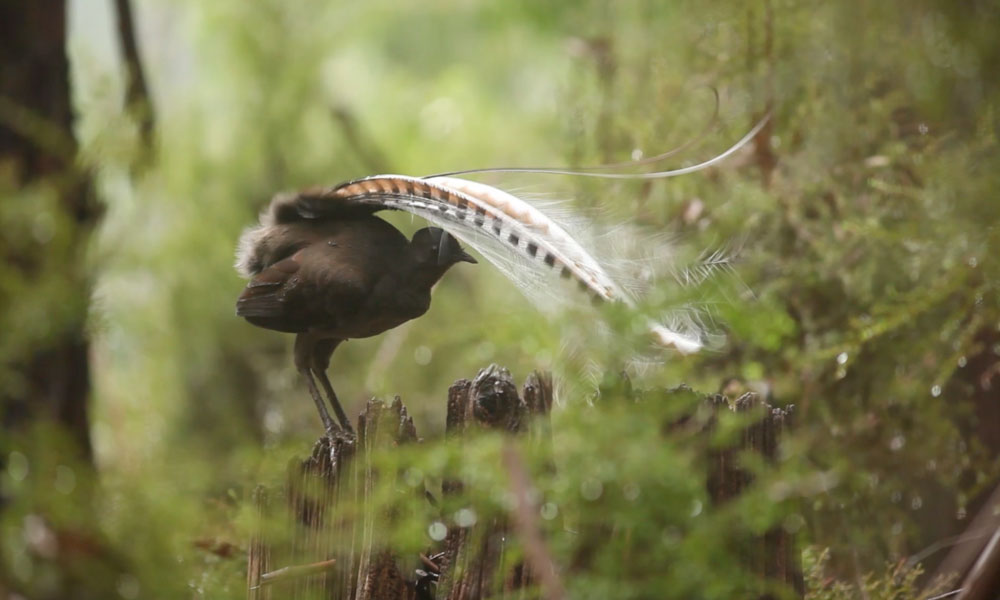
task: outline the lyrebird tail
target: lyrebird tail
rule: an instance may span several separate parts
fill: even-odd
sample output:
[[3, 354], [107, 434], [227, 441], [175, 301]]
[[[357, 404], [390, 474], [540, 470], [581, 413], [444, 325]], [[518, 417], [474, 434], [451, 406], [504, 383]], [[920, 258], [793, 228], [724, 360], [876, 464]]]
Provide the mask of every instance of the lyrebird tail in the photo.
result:
[[[573, 280], [596, 300], [634, 305], [633, 286], [619, 279], [615, 269], [589, 251], [565, 228], [542, 211], [521, 198], [486, 184], [450, 177], [423, 179], [399, 175], [377, 175], [327, 188], [311, 188], [297, 193], [280, 195], [273, 200], [258, 229], [246, 231], [241, 248], [253, 248], [252, 241], [270, 226], [301, 220], [321, 220], [375, 212], [384, 209], [405, 211], [425, 219], [445, 229], [461, 241], [482, 254], [534, 301], [560, 293], [546, 280], [554, 275]], [[695, 352], [704, 345], [704, 334], [696, 319], [671, 315], [666, 323], [650, 323], [650, 330], [661, 345], [673, 347], [684, 353]], [[238, 263], [245, 271], [253, 259], [242, 255]]]
[[[489, 260], [531, 299], [554, 298], [561, 301], [560, 293], [546, 281], [553, 273], [574, 280], [596, 300], [622, 303], [634, 308], [637, 289], [643, 288], [642, 278], [629, 278], [618, 269], [615, 260], [601, 260], [581, 239], [546, 213], [517, 196], [486, 184], [453, 177], [458, 174], [494, 171], [514, 171], [622, 179], [662, 179], [705, 169], [727, 158], [752, 140], [770, 118], [769, 113], [735, 144], [709, 160], [679, 169], [641, 173], [618, 173], [596, 172], [592, 169], [476, 169], [420, 178], [398, 175], [378, 175], [352, 181], [333, 187], [318, 187], [275, 197], [259, 226], [245, 231], [238, 250], [237, 269], [246, 276], [257, 271], [269, 231], [272, 226], [295, 221], [348, 218], [385, 209], [406, 211], [440, 226]], [[684, 353], [696, 352], [710, 342], [704, 309], [685, 305], [648, 324], [656, 341]], [[698, 285], [714, 272], [729, 269], [729, 253], [707, 253], [697, 265], [674, 273], [679, 285]], [[655, 163], [670, 153], [655, 157]]]

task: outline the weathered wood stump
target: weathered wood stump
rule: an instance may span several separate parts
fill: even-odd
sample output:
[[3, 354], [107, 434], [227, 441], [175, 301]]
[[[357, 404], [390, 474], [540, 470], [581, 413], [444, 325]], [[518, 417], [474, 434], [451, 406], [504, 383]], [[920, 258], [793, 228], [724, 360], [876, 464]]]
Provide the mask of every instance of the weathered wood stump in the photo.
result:
[[[449, 390], [446, 433], [450, 437], [461, 437], [472, 431], [486, 429], [505, 431], [514, 434], [529, 434], [536, 443], [548, 443], [547, 419], [552, 403], [552, 386], [549, 377], [533, 373], [526, 382], [520, 397], [508, 371], [494, 365], [481, 371], [473, 381], [459, 380]], [[505, 546], [513, 528], [507, 518], [498, 518], [474, 528], [450, 527], [446, 538], [437, 597], [449, 600], [469, 600], [491, 597], [507, 597], [508, 593], [527, 586], [534, 580], [529, 566], [519, 563], [512, 564], [505, 556]], [[514, 448], [505, 449], [505, 466], [509, 472], [518, 467]], [[445, 494], [460, 490], [461, 482], [450, 481], [445, 483]], [[522, 490], [511, 490], [520, 502], [526, 501]], [[546, 577], [553, 565], [543, 567]]]
[[[732, 401], [723, 395], [716, 395], [706, 398], [706, 402], [716, 414], [725, 409], [744, 414], [760, 411], [762, 416], [743, 430], [739, 445], [715, 452], [707, 481], [708, 490], [714, 504], [721, 504], [737, 496], [752, 483], [752, 475], [739, 464], [738, 454], [748, 450], [758, 452], [769, 462], [777, 460], [778, 442], [783, 432], [792, 426], [793, 407], [773, 408], [763, 401], [754, 393], [746, 393]], [[793, 536], [781, 527], [776, 527], [757, 539], [752, 540], [741, 549], [743, 563], [756, 573], [768, 579], [786, 584], [800, 595], [804, 595], [804, 581], [799, 558]], [[710, 423], [709, 430], [714, 426], [714, 420]]]
[[[469, 600], [522, 597], [524, 588], [537, 586], [545, 599], [566, 598], [558, 570], [539, 534], [538, 509], [525, 466], [514, 443], [505, 443], [502, 458], [514, 504], [509, 514], [478, 520], [473, 527], [449, 526], [439, 547], [418, 557], [396, 557], [380, 542], [379, 527], [385, 520], [370, 501], [378, 478], [398, 475], [378, 472], [371, 458], [374, 450], [402, 448], [418, 442], [417, 431], [398, 396], [389, 406], [378, 400], [370, 401], [358, 420], [357, 439], [321, 437], [308, 459], [291, 463], [285, 488], [279, 491], [255, 490], [254, 499], [262, 529], [250, 540], [248, 563], [248, 597], [252, 600], [321, 598], [331, 600]], [[519, 393], [508, 371], [494, 365], [482, 370], [474, 380], [458, 380], [448, 391], [446, 437], [458, 443], [479, 431], [497, 431], [526, 437], [534, 448], [544, 452], [552, 442], [548, 417], [552, 404], [552, 383], [550, 377], [533, 372]], [[723, 411], [760, 411], [761, 417], [744, 430], [739, 445], [714, 453], [706, 483], [713, 503], [726, 503], [750, 483], [751, 475], [737, 463], [737, 453], [750, 449], [773, 461], [780, 433], [790, 425], [791, 411], [769, 408], [751, 393], [732, 402], [723, 396], [705, 398], [702, 403], [714, 416]], [[802, 594], [802, 576], [792, 538], [779, 527], [746, 545], [744, 563], [757, 574], [782, 582]], [[444, 498], [461, 493], [463, 481], [446, 479], [441, 486]], [[276, 514], [286, 536], [275, 535], [262, 524], [275, 522]], [[514, 560], [507, 547], [515, 536], [520, 543], [520, 559]], [[714, 428], [715, 417], [707, 420], [706, 435]], [[436, 500], [425, 492], [429, 503]]]

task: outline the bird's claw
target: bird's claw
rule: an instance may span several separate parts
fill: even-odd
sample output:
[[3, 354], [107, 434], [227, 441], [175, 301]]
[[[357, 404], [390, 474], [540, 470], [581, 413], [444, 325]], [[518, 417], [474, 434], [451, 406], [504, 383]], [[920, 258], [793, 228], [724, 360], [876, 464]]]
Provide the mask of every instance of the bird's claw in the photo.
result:
[[325, 433], [326, 437], [332, 442], [339, 440], [353, 444], [356, 440], [357, 436], [353, 430], [347, 430], [335, 425], [326, 428]]

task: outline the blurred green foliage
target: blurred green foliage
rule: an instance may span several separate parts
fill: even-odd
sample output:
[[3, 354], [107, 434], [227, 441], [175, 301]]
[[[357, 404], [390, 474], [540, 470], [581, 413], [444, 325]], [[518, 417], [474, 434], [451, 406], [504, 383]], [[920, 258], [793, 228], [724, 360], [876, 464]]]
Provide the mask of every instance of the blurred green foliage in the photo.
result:
[[870, 572], [852, 582], [842, 581], [823, 572], [830, 559], [828, 550], [817, 552], [815, 548], [808, 548], [803, 552], [809, 591], [806, 600], [848, 600], [861, 597], [877, 600], [892, 600], [901, 598], [919, 600], [927, 600], [946, 593], [952, 586], [947, 586], [948, 581], [937, 582], [925, 587], [918, 581], [923, 572], [919, 566], [910, 567], [903, 561], [888, 565], [885, 573], [878, 576]]
[[[235, 0], [138, 3], [141, 39], [158, 122], [154, 159], [136, 172], [137, 130], [121, 108], [121, 70], [102, 59], [86, 17], [72, 40], [82, 160], [95, 171], [106, 212], [90, 258], [99, 279], [91, 304], [94, 440], [100, 471], [100, 529], [133, 567], [134, 577], [117, 583], [122, 597], [243, 597], [248, 489], [259, 482], [278, 483], [289, 458], [303, 455], [320, 430], [312, 405], [291, 366], [289, 336], [253, 328], [232, 315], [241, 282], [232, 268], [234, 241], [276, 191], [385, 172], [417, 175], [478, 166], [591, 164], [659, 153], [695, 137], [712, 118], [711, 87], [720, 92], [720, 117], [708, 137], [676, 158], [676, 166], [707, 159], [739, 138], [770, 108], [773, 122], [759, 141], [711, 171], [653, 183], [491, 176], [482, 180], [517, 190], [557, 194], [593, 218], [675, 236], [681, 260], [729, 242], [742, 248], [737, 276], [690, 292], [666, 279], [649, 300], [649, 310], [692, 299], [710, 304], [729, 339], [723, 349], [630, 372], [647, 390], [684, 383], [711, 392], [731, 377], [766, 393], [772, 403], [796, 405], [797, 430], [746, 498], [716, 511], [704, 506], [704, 440], [663, 434], [657, 424], [684, 408], [668, 402], [633, 405], [591, 395], [604, 374], [612, 377], [646, 349], [629, 316], [607, 310], [614, 335], [598, 336], [590, 318], [540, 314], [489, 266], [454, 269], [438, 287], [428, 315], [379, 337], [345, 344], [332, 359], [331, 379], [352, 414], [371, 395], [401, 394], [425, 438], [442, 432], [446, 386], [493, 361], [522, 376], [535, 367], [556, 371], [562, 393], [554, 417], [555, 474], [532, 464], [540, 491], [559, 516], [546, 533], [575, 598], [728, 597], [753, 585], [731, 561], [731, 536], [782, 525], [811, 547], [829, 548], [821, 563], [829, 577], [876, 586], [866, 575], [964, 527], [970, 502], [997, 481], [996, 386], [1000, 386], [998, 142], [1000, 45], [993, 30], [1000, 11], [994, 2], [821, 3], [802, 0], [764, 2], [430, 2], [300, 3]], [[20, 537], [25, 517], [57, 503], [68, 465], [30, 464], [10, 453], [0, 483], [24, 501], [4, 512], [5, 569], [23, 590], [43, 589]], [[498, 439], [488, 438], [459, 449], [436, 443], [386, 460], [429, 477], [457, 467], [472, 481], [466, 501], [484, 514], [506, 510]], [[8, 298], [0, 357], [22, 353], [38, 327], [59, 328], [61, 302], [79, 302], [58, 285], [20, 289], [1, 277]], [[47, 199], [5, 189], [0, 220], [33, 206], [35, 226], [57, 244], [70, 233], [47, 215]], [[392, 543], [410, 551], [428, 543], [424, 520], [401, 522]], [[809, 578], [816, 598], [850, 597], [850, 593], [817, 576]], [[889, 573], [904, 589], [870, 597], [916, 597], [915, 574]], [[232, 555], [205, 551], [200, 539], [235, 544]], [[409, 232], [422, 225], [392, 214], [390, 221]]]

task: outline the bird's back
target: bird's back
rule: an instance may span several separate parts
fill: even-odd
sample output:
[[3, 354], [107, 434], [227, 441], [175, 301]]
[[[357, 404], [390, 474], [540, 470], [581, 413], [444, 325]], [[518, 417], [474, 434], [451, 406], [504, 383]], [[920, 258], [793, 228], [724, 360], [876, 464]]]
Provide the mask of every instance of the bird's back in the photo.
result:
[[237, 302], [237, 314], [254, 324], [265, 328], [295, 333], [314, 331], [342, 339], [376, 335], [424, 313], [429, 305], [429, 287], [418, 289], [408, 284], [407, 276], [413, 269], [408, 241], [396, 228], [377, 217], [366, 215], [352, 218], [321, 221], [284, 223], [271, 226], [257, 235], [255, 252], [260, 268], [253, 276]]

